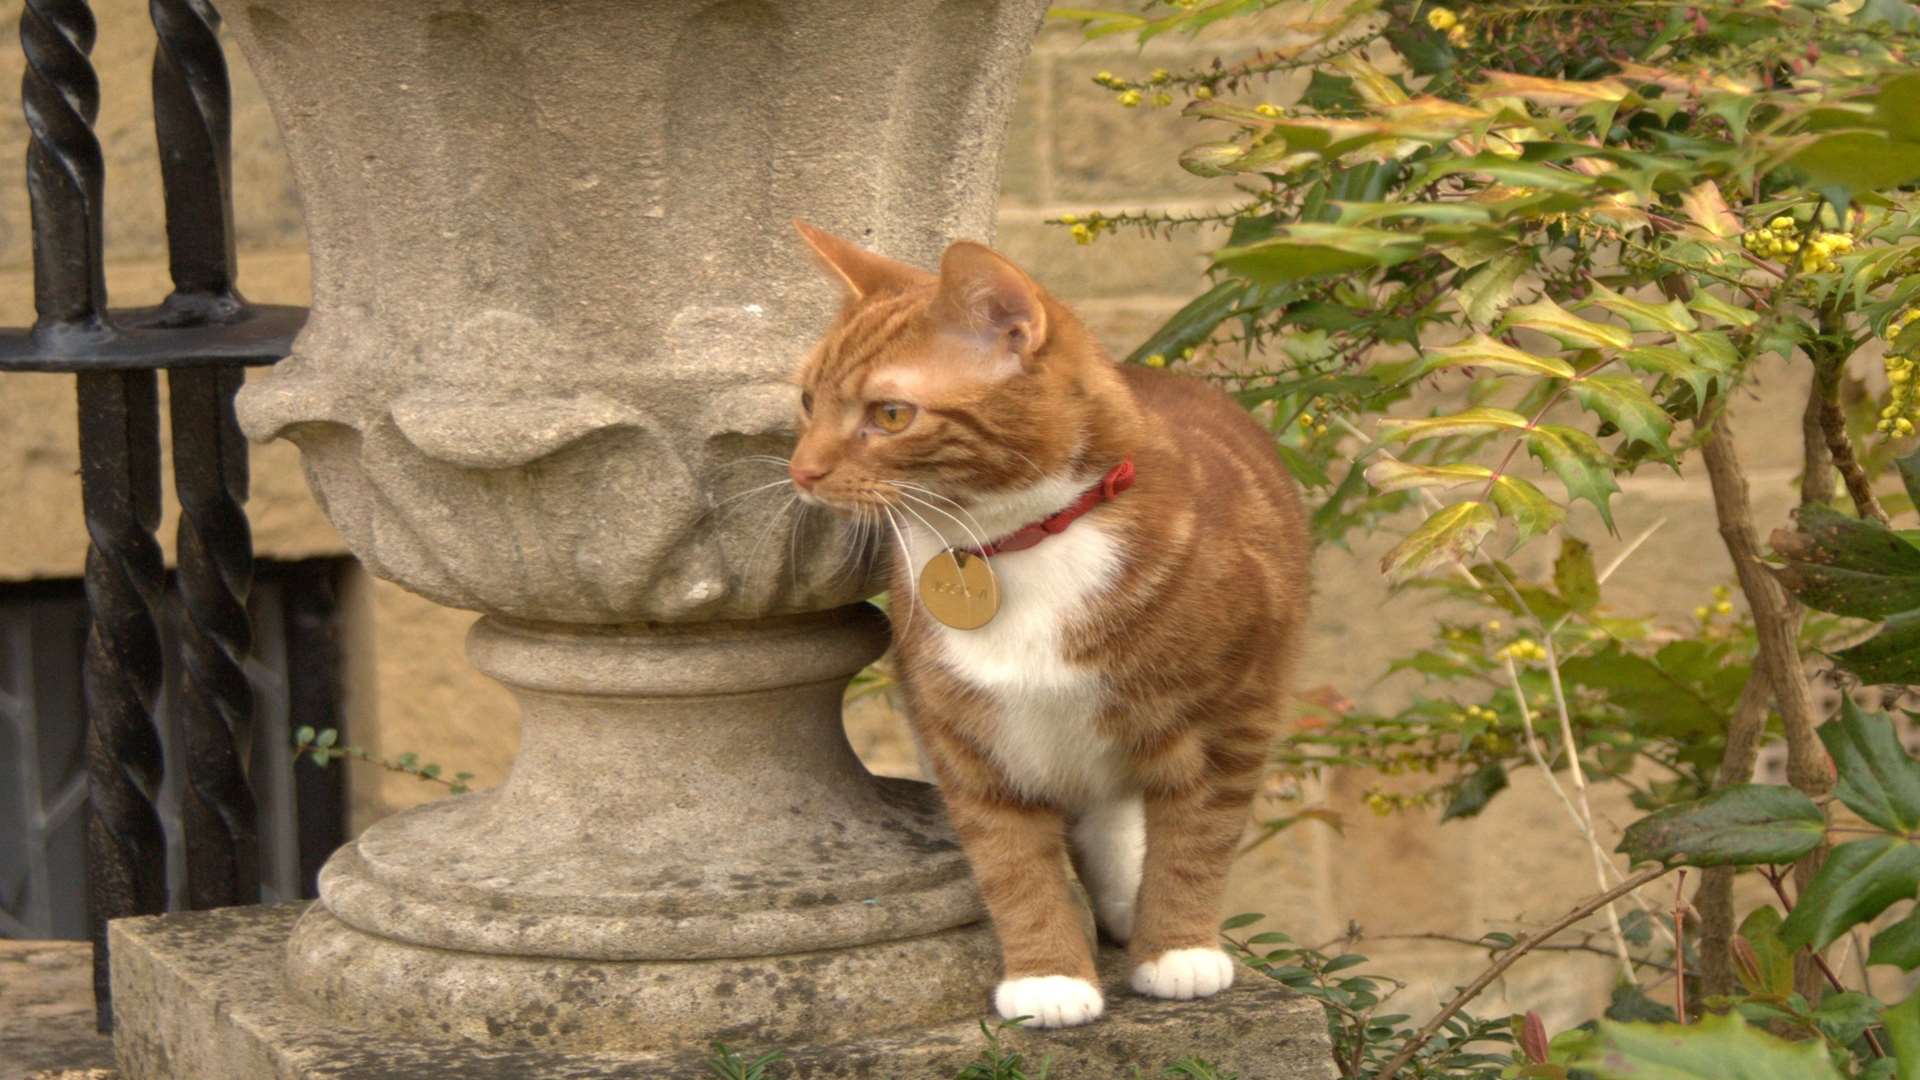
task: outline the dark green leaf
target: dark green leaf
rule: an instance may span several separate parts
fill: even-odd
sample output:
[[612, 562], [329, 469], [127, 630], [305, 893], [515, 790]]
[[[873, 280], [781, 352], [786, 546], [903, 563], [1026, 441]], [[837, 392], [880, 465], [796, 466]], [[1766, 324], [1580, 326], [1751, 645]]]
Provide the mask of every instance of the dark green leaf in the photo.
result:
[[1920, 447], [1895, 462], [1897, 466], [1909, 499], [1916, 508], [1920, 508]]
[[1465, 778], [1454, 791], [1453, 795], [1441, 816], [1441, 821], [1474, 817], [1484, 810], [1491, 797], [1508, 786], [1508, 776], [1501, 762], [1494, 761], [1483, 766]]
[[1795, 972], [1793, 952], [1780, 938], [1780, 928], [1784, 920], [1779, 910], [1771, 906], [1762, 906], [1754, 909], [1742, 922], [1737, 933], [1751, 951], [1754, 964], [1752, 971], [1743, 970], [1743, 964], [1735, 963], [1736, 974], [1749, 994], [1759, 997], [1771, 997], [1784, 1000], [1793, 990]]
[[1187, 348], [1201, 344], [1224, 322], [1237, 313], [1248, 293], [1246, 283], [1236, 280], [1221, 281], [1188, 303], [1172, 316], [1127, 357], [1127, 363], [1141, 363], [1149, 354], [1176, 358]]
[[1600, 595], [1590, 546], [1574, 537], [1562, 537], [1560, 550], [1553, 567], [1554, 584], [1562, 599], [1574, 610], [1585, 612], [1596, 606]]
[[1258, 913], [1241, 913], [1230, 917], [1221, 923], [1221, 931], [1230, 931], [1254, 924], [1262, 920], [1265, 915]]
[[1911, 971], [1920, 965], [1920, 907], [1917, 907], [1901, 920], [1875, 934], [1872, 939], [1867, 960], [1868, 964], [1885, 964], [1897, 966], [1904, 971]]
[[1673, 736], [1704, 736], [1722, 729], [1724, 718], [1697, 690], [1656, 661], [1627, 651], [1614, 643], [1598, 651], [1566, 661], [1562, 666], [1563, 677], [1571, 683], [1604, 692], [1608, 701], [1628, 714], [1637, 729]]
[[1920, 991], [1916, 991], [1898, 1004], [1885, 1010], [1883, 1019], [1894, 1059], [1898, 1062], [1900, 1080], [1915, 1080], [1920, 1077]]
[[1875, 917], [1895, 902], [1912, 898], [1920, 887], [1920, 849], [1905, 840], [1885, 837], [1854, 841], [1835, 847], [1782, 926], [1782, 938], [1791, 947], [1810, 945], [1819, 950], [1855, 926]]
[[1818, 136], [1789, 159], [1787, 163], [1804, 171], [1814, 186], [1835, 185], [1855, 194], [1888, 190], [1920, 179], [1920, 143], [1897, 141], [1874, 131], [1839, 131]]
[[1860, 644], [1832, 654], [1832, 660], [1864, 682], [1872, 684], [1920, 684], [1920, 611], [1909, 611], [1889, 618], [1875, 636]]
[[1671, 1023], [1677, 1019], [1673, 1009], [1665, 1004], [1654, 1000], [1638, 985], [1618, 985], [1612, 990], [1609, 1004], [1602, 1015], [1608, 1020], [1619, 1022]]
[[1792, 1043], [1749, 1026], [1736, 1015], [1705, 1016], [1695, 1025], [1623, 1024], [1602, 1020], [1597, 1051], [1574, 1064], [1601, 1080], [1842, 1080], [1819, 1042]]
[[1617, 850], [1630, 856], [1635, 863], [1651, 861], [1697, 866], [1791, 863], [1815, 848], [1824, 836], [1827, 821], [1819, 808], [1803, 794], [1790, 788], [1770, 785], [1733, 785], [1695, 801], [1668, 807], [1629, 826]]
[[1867, 821], [1890, 832], [1904, 834], [1920, 830], [1920, 765], [1905, 751], [1890, 717], [1864, 712], [1850, 698], [1843, 696], [1840, 718], [1818, 727], [1818, 733], [1834, 761], [1838, 776], [1836, 795], [1845, 805]]
[[1323, 224], [1293, 224], [1283, 234], [1242, 247], [1227, 247], [1214, 252], [1214, 265], [1264, 285], [1394, 265], [1419, 255], [1423, 246], [1418, 237], [1399, 232]]
[[1826, 994], [1813, 1014], [1816, 1023], [1837, 1045], [1846, 1046], [1856, 1041], [1867, 1028], [1878, 1023], [1881, 1006], [1877, 999], [1860, 992], [1835, 992]]

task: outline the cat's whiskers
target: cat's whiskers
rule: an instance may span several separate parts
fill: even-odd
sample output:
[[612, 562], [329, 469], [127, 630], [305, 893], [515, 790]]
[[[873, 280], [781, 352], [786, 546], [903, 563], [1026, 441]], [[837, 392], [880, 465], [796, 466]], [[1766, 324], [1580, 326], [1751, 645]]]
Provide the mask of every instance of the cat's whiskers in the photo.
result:
[[[899, 508], [910, 514], [925, 527], [937, 542], [944, 540], [943, 535], [929, 522], [911, 506], [901, 502]], [[934, 558], [944, 555], [954, 564], [957, 573], [961, 570], [960, 556], [952, 545], [945, 545], [941, 553]], [[982, 562], [987, 570], [990, 579], [998, 586], [997, 577], [994, 573], [991, 560], [982, 558]], [[986, 546], [984, 541], [976, 541], [977, 548]], [[902, 491], [902, 495], [910, 499], [914, 497]], [[937, 510], [937, 508], [921, 501], [921, 504]]]
[[769, 516], [767, 524], [756, 541], [742, 570], [743, 577], [750, 579], [761, 549], [776, 527], [799, 500], [798, 495], [791, 495], [781, 508]]
[[904, 574], [909, 584], [909, 610], [899, 633], [903, 638], [911, 626], [914, 610], [918, 606], [917, 583], [916, 576], [911, 571], [912, 552], [904, 533], [893, 513], [893, 508], [885, 503], [879, 505], [900, 544], [903, 565], [908, 571]]
[[739, 501], [770, 490], [791, 485], [791, 479], [781, 479], [734, 494], [711, 505], [695, 520], [695, 524], [699, 524], [733, 504]]
[[[913, 492], [925, 497], [937, 499], [952, 506], [965, 520], [965, 524], [952, 512], [941, 510], [944, 515], [962, 525], [962, 527], [974, 541], [976, 547], [985, 547], [985, 541], [980, 537], [987, 531], [968, 509], [957, 501], [922, 485], [896, 480], [893, 485], [903, 493]], [[928, 505], [929, 510], [940, 508]]]

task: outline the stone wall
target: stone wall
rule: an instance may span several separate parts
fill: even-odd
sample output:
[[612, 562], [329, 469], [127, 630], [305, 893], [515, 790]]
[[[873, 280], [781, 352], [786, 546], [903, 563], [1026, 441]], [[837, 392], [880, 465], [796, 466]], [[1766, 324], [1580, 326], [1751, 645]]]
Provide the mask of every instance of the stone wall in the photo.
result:
[[[1393, 937], [1427, 932], [1466, 936], [1543, 921], [1594, 888], [1593, 868], [1562, 807], [1537, 776], [1523, 771], [1482, 819], [1440, 826], [1416, 816], [1376, 818], [1359, 801], [1374, 777], [1335, 774], [1316, 795], [1346, 819], [1344, 835], [1312, 823], [1283, 834], [1246, 857], [1233, 881], [1232, 909], [1264, 911], [1301, 941], [1328, 942], [1355, 924], [1386, 971], [1412, 979], [1404, 1011], [1417, 1012], [1477, 968], [1482, 955], [1447, 943]], [[1124, 110], [1090, 80], [1102, 68], [1127, 73], [1195, 64], [1241, 45], [1229, 39], [1157, 42], [1142, 54], [1123, 39], [1084, 45], [1069, 28], [1044, 31], [1027, 70], [1006, 157], [998, 245], [1076, 306], [1117, 353], [1122, 353], [1197, 290], [1211, 234], [1187, 232], [1171, 243], [1120, 235], [1084, 250], [1044, 219], [1089, 208], [1194, 210], [1213, 206], [1223, 190], [1176, 167], [1177, 151], [1203, 136], [1174, 110]], [[357, 648], [372, 672], [353, 720], [356, 741], [388, 756], [410, 750], [491, 783], [501, 777], [518, 735], [511, 699], [464, 663], [461, 642], [471, 616], [437, 607], [382, 582], [357, 591]], [[147, 95], [151, 32], [139, 0], [100, 0], [97, 60], [105, 93], [99, 128], [107, 156], [109, 278], [116, 304], [152, 303], [167, 292], [163, 222]], [[13, 525], [0, 549], [0, 580], [79, 575], [83, 553], [70, 380], [57, 376], [10, 376], [0, 403], [0, 501]], [[1390, 598], [1374, 566], [1394, 537], [1382, 535], [1318, 554], [1317, 615], [1302, 682], [1375, 703], [1412, 692], [1410, 681], [1374, 682], [1387, 659], [1418, 641], [1428, 613], [1417, 597]], [[1623, 604], [1683, 615], [1732, 573], [1713, 527], [1702, 473], [1691, 463], [1680, 474], [1636, 476], [1616, 510], [1625, 537], [1662, 518], [1667, 523], [1619, 574], [1613, 594]], [[243, 290], [256, 301], [303, 303], [309, 286], [297, 201], [267, 108], [235, 54], [235, 182]], [[251, 515], [262, 557], [294, 558], [345, 551], [307, 492], [290, 445], [256, 447]], [[1783, 520], [1796, 467], [1797, 418], [1787, 395], [1735, 407], [1763, 530]], [[1605, 999], [1612, 968], [1599, 956], [1517, 966], [1506, 982], [1507, 1000], [1546, 1011], [1551, 1025], [1590, 1015]], [[17, 326], [32, 318], [26, 202], [19, 169], [0, 170], [0, 319]], [[860, 752], [885, 772], [912, 773], [914, 759], [897, 717], [872, 700], [853, 710], [849, 728]], [[416, 781], [359, 767], [351, 774], [355, 827], [437, 793]], [[1619, 545], [1583, 510], [1570, 523], [1606, 559]], [[17, 108], [0, 109], [0, 145], [17, 154], [26, 136]], [[1622, 799], [1601, 790], [1596, 809], [1615, 826], [1633, 816]], [[18, 86], [20, 54], [0, 47], [0, 85]], [[16, 23], [20, 0], [0, 0], [0, 22]]]

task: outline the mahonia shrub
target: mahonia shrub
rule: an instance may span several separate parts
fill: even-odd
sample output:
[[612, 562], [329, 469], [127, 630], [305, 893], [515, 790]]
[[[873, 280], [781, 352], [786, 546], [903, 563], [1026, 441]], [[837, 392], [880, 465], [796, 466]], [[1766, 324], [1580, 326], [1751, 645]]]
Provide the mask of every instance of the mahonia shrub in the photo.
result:
[[[1191, 69], [1102, 70], [1087, 89], [1125, 110], [1182, 110], [1195, 132], [1179, 166], [1218, 183], [1218, 210], [1186, 216], [1092, 207], [1056, 218], [1075, 243], [1096, 249], [1118, 231], [1202, 229], [1217, 239], [1196, 295], [1125, 358], [1219, 380], [1270, 427], [1280, 456], [1310, 494], [1316, 537], [1329, 544], [1380, 531], [1398, 536], [1380, 567], [1406, 598], [1444, 596], [1429, 643], [1391, 664], [1422, 679], [1408, 705], [1378, 712], [1319, 687], [1277, 766], [1276, 792], [1334, 766], [1402, 777], [1365, 797], [1375, 811], [1477, 815], [1520, 768], [1543, 773], [1592, 856], [1603, 928], [1581, 940], [1620, 959], [1621, 990], [1607, 1021], [1549, 1034], [1535, 1015], [1483, 1022], [1463, 1012], [1480, 979], [1426, 1025], [1386, 1011], [1396, 986], [1353, 955], [1297, 946], [1279, 929], [1237, 937], [1254, 915], [1229, 920], [1227, 941], [1255, 967], [1324, 1003], [1344, 1076], [1920, 1076], [1920, 998], [1891, 1007], [1828, 976], [1821, 953], [1855, 927], [1875, 930], [1869, 964], [1920, 966], [1920, 933], [1885, 919], [1920, 890], [1920, 857], [1904, 801], [1920, 797], [1920, 772], [1898, 743], [1899, 715], [1865, 708], [1900, 703], [1920, 676], [1920, 554], [1910, 522], [1920, 490], [1914, 360], [1920, 356], [1920, 10], [1903, 0], [1761, 0], [1697, 4], [1518, 0], [1446, 5], [1348, 0], [1176, 0], [1128, 10], [1055, 9], [1091, 37], [1193, 35], [1254, 15], [1263, 47]], [[1577, 533], [1618, 532], [1614, 508], [1648, 469], [1708, 488], [1737, 577], [1705, 596], [1659, 598], [1691, 619], [1627, 611], [1605, 596], [1610, 574], [1647, 536], [1634, 534], [1604, 566]], [[1793, 520], [1756, 522], [1727, 422], [1751, 400], [1785, 394], [1803, 422], [1775, 435], [1804, 461]], [[1612, 835], [1586, 801], [1592, 783], [1624, 785], [1649, 819]], [[1638, 896], [1651, 880], [1697, 868], [1689, 916]], [[1789, 785], [1754, 787], [1754, 755], [1768, 742], [1785, 743]], [[1779, 903], [1735, 912], [1731, 884], [1739, 871], [1764, 877]], [[1482, 939], [1497, 971], [1544, 940], [1537, 934]], [[1266, 836], [1332, 814], [1307, 805], [1267, 822]], [[1835, 718], [1818, 713], [1813, 686], [1837, 689]]]

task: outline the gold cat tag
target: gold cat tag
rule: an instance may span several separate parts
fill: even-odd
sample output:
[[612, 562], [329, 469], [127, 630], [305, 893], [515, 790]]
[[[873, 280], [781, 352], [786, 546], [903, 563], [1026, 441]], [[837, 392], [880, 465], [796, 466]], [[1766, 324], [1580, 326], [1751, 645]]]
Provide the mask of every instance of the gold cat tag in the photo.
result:
[[922, 569], [918, 581], [919, 598], [929, 612], [944, 625], [961, 630], [976, 629], [991, 621], [998, 611], [1000, 600], [997, 583], [984, 558], [967, 551], [950, 548], [933, 557]]

